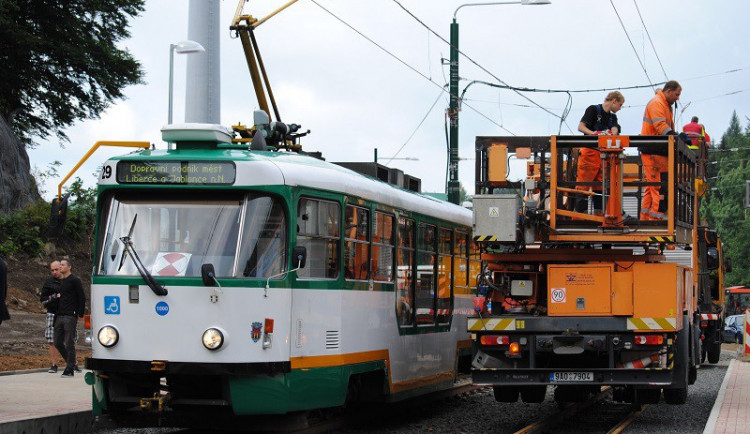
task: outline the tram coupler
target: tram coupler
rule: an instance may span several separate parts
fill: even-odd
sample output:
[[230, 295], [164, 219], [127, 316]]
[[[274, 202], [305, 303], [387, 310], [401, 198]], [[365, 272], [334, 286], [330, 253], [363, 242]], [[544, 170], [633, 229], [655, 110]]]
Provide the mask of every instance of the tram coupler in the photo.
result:
[[140, 407], [142, 411], [152, 413], [163, 413], [165, 409], [168, 402], [170, 401], [171, 397], [169, 394], [162, 395], [158, 393], [154, 393], [153, 397], [140, 399]]

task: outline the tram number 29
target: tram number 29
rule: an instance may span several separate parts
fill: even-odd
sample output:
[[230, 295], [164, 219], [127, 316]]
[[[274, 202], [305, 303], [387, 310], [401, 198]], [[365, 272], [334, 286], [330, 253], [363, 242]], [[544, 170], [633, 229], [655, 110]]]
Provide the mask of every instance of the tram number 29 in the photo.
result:
[[102, 170], [102, 179], [107, 179], [111, 177], [112, 175], [112, 167], [110, 166], [104, 166]]

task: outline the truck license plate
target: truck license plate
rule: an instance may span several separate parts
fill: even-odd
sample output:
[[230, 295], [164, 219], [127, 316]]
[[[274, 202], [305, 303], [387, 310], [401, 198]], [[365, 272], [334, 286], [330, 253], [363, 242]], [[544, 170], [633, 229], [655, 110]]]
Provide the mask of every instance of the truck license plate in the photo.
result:
[[554, 372], [550, 374], [550, 382], [556, 383], [571, 382], [593, 382], [593, 372]]

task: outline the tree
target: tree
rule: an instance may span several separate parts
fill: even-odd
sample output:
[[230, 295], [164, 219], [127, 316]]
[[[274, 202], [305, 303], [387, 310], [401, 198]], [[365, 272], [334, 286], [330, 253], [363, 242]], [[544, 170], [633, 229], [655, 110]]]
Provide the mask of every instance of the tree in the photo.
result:
[[712, 162], [709, 181], [710, 190], [703, 207], [710, 226], [718, 230], [724, 243], [726, 255], [734, 259], [733, 270], [727, 277], [727, 283], [731, 285], [750, 283], [750, 262], [745, 258], [750, 258], [750, 221], [747, 210], [744, 209], [745, 181], [750, 179], [750, 125], [743, 130], [740, 124], [739, 118], [735, 112], [716, 152], [711, 154]]
[[[142, 83], [143, 72], [138, 61], [133, 58], [127, 50], [118, 47], [118, 42], [130, 36], [128, 20], [144, 10], [144, 0], [70, 0], [66, 1], [32, 0], [0, 0], [0, 113], [0, 212], [8, 212], [39, 197], [31, 175], [26, 148], [40, 144], [40, 140], [55, 136], [63, 142], [68, 140], [64, 130], [78, 120], [97, 118], [115, 100], [123, 97], [122, 89], [129, 85]], [[9, 138], [2, 132], [11, 132]]]

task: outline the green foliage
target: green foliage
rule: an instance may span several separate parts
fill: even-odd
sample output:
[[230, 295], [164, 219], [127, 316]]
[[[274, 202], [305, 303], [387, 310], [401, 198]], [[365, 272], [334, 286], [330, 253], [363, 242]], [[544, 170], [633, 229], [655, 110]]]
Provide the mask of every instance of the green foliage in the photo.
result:
[[122, 89], [126, 86], [142, 82], [143, 73], [139, 64], [119, 42], [128, 37], [128, 20], [144, 10], [144, 0], [123, 0], [117, 1], [87, 0], [50, 1], [38, 0], [0, 0], [0, 107], [0, 115], [8, 120], [16, 136], [25, 146], [54, 134], [62, 140], [68, 140], [63, 130], [77, 120], [96, 118], [114, 99], [123, 98]]
[[[47, 230], [50, 214], [50, 204], [42, 201], [38, 201], [10, 214], [0, 214], [0, 255], [6, 256], [18, 254], [33, 256], [40, 254], [46, 242], [50, 241], [47, 236]], [[91, 240], [96, 219], [96, 188], [83, 188], [83, 181], [77, 177], [68, 190], [70, 194], [64, 237], [53, 241], [60, 245], [68, 245], [86, 240]]]
[[746, 180], [750, 180], [750, 127], [743, 129], [740, 124], [739, 117], [734, 112], [728, 129], [723, 136], [717, 150], [710, 154], [709, 177], [709, 193], [704, 203], [703, 214], [708, 220], [709, 225], [717, 229], [721, 235], [724, 246], [725, 255], [733, 259], [732, 272], [728, 274], [726, 284], [731, 285], [750, 283], [750, 214], [744, 207]]

